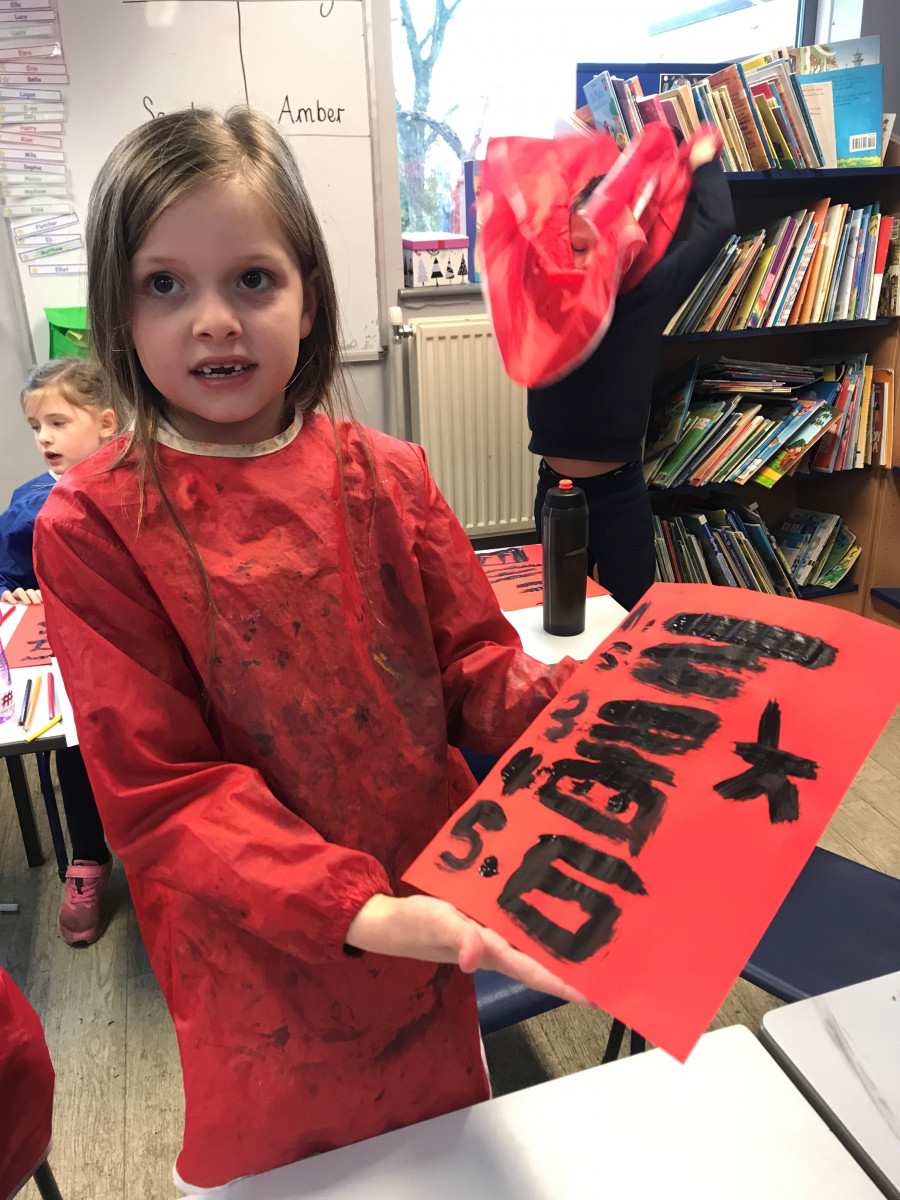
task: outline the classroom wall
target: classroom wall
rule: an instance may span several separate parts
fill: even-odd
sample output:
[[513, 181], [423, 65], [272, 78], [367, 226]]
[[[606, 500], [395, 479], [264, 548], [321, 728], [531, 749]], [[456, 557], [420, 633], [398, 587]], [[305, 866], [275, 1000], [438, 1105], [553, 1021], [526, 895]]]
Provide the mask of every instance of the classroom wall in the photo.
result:
[[864, 0], [862, 14], [861, 35], [880, 34], [881, 61], [884, 65], [884, 76], [883, 111], [900, 114], [900, 0]]
[[[400, 350], [389, 343], [388, 308], [397, 302], [397, 292], [403, 281], [399, 181], [390, 33], [390, 0], [369, 0], [366, 6], [369, 74], [375, 95], [375, 117], [373, 121], [373, 141], [379, 293], [383, 317], [383, 341], [389, 348], [380, 361], [354, 363], [346, 368], [354, 414], [363, 423], [392, 434], [404, 435]], [[22, 348], [30, 344], [24, 314], [16, 310], [20, 301], [17, 287], [0, 286], [0, 510], [7, 505], [12, 489], [40, 472], [44, 465], [17, 404], [22, 380], [32, 365], [29, 352]], [[14, 261], [7, 237], [0, 236], [0, 280], [15, 280]]]
[[[19, 306], [18, 288], [0, 286], [0, 511], [7, 506], [13, 488], [40, 473], [44, 464], [36, 448], [33, 437], [19, 406], [18, 399], [23, 380], [31, 365], [24, 347], [28, 342], [24, 313]], [[15, 279], [15, 267], [12, 256], [12, 249], [4, 229], [0, 226], [0, 280]]]

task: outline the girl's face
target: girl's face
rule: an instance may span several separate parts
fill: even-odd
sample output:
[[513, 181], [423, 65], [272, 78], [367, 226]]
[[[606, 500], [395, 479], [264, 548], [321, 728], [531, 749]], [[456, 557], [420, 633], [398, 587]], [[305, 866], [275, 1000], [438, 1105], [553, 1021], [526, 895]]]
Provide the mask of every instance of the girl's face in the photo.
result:
[[300, 341], [311, 332], [317, 300], [314, 278], [303, 280], [293, 251], [273, 211], [266, 202], [238, 182], [202, 186], [170, 205], [152, 226], [132, 261], [132, 338], [143, 369], [167, 403], [166, 415], [179, 432], [190, 439], [231, 445], [266, 440], [281, 431], [285, 388], [295, 371]]
[[30, 394], [25, 403], [25, 415], [34, 433], [37, 445], [48, 466], [55, 474], [60, 475], [95, 452], [101, 445], [116, 433], [116, 420], [112, 409], [100, 409], [95, 406], [84, 408], [73, 405], [52, 387], [47, 387]]

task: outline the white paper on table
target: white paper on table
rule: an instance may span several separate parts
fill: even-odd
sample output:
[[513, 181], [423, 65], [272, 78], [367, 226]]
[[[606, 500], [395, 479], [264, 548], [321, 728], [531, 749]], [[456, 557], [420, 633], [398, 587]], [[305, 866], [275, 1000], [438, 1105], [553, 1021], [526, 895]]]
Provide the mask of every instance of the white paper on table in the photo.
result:
[[609, 634], [617, 627], [627, 614], [627, 610], [615, 601], [610, 594], [587, 597], [585, 609], [585, 630], [581, 634], [563, 637], [549, 634], [543, 629], [543, 605], [503, 612], [504, 616], [516, 629], [520, 636], [524, 650], [533, 657], [548, 664], [555, 664], [568, 655], [580, 661], [586, 659]]
[[837, 158], [832, 81], [825, 81], [817, 83], [801, 83], [802, 93], [822, 151], [826, 168], [837, 168]]
[[[36, 710], [31, 725], [31, 732], [41, 728], [50, 720], [48, 704], [49, 694], [47, 675], [52, 672], [54, 679], [55, 703], [55, 713], [63, 715], [63, 720], [29, 745], [37, 751], [44, 740], [50, 741], [64, 735], [67, 747], [77, 745], [78, 739], [72, 708], [57, 660], [53, 659], [51, 664], [41, 668], [29, 667], [12, 668], [10, 672], [14, 691], [14, 709], [12, 718], [0, 725], [0, 747], [23, 741], [27, 735], [18, 723], [28, 678], [36, 679], [39, 674], [43, 677]], [[8, 643], [27, 606], [17, 605], [18, 612], [8, 618], [0, 629], [0, 639], [5, 647]], [[0, 606], [0, 618], [10, 606]]]

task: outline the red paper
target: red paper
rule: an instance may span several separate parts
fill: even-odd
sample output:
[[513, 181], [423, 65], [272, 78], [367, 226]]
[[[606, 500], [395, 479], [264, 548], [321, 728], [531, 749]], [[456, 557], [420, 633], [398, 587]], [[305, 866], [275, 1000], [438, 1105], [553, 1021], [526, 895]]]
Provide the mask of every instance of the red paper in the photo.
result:
[[556, 972], [609, 1012], [682, 1061], [708, 1026], [793, 883], [900, 697], [900, 634], [885, 626], [815, 603], [705, 585], [657, 584], [591, 657], [405, 874], [405, 881], [453, 904]]
[[[678, 225], [692, 178], [688, 165], [690, 145], [677, 146], [670, 126], [657, 123], [647, 126], [621, 156], [613, 139], [605, 134], [563, 136], [552, 139], [490, 138], [482, 170], [479, 203], [482, 225], [479, 240], [483, 286], [495, 340], [508, 376], [525, 387], [543, 387], [568, 374], [587, 358], [605, 334], [613, 314], [616, 295], [635, 287], [665, 252]], [[576, 267], [571, 238], [572, 205], [586, 186], [596, 176], [605, 176], [581, 210], [596, 236], [587, 265]], [[695, 137], [710, 132], [704, 125]]]
[[[507, 612], [523, 608], [540, 606], [543, 602], [542, 581], [542, 548], [539, 544], [528, 545], [478, 553], [477, 556], [492, 586], [502, 611]], [[588, 576], [586, 582], [586, 597], [611, 594]]]
[[33, 604], [24, 607], [24, 611], [9, 641], [4, 648], [9, 667], [40, 667], [52, 664], [52, 653], [47, 640], [43, 604]]

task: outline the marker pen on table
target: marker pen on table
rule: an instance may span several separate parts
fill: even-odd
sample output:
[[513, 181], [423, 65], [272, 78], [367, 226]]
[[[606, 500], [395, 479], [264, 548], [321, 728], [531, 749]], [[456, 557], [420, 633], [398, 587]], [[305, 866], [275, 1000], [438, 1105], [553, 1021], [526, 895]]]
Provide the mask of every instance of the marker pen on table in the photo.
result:
[[55, 707], [55, 686], [53, 672], [48, 672], [47, 680], [48, 682], [48, 719], [54, 718], [56, 714]]
[[24, 725], [25, 732], [28, 732], [35, 715], [42, 684], [42, 676], [38, 675], [32, 692], [30, 704]]
[[24, 725], [28, 709], [33, 682], [30, 676], [26, 682], [23, 700], [18, 723], [21, 727]]

